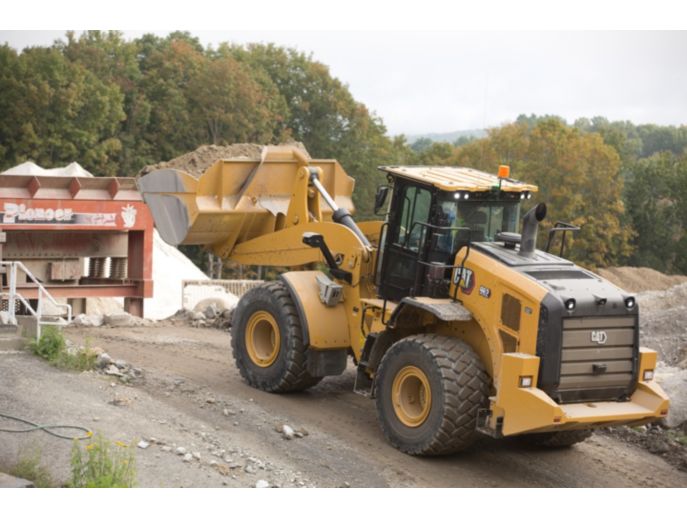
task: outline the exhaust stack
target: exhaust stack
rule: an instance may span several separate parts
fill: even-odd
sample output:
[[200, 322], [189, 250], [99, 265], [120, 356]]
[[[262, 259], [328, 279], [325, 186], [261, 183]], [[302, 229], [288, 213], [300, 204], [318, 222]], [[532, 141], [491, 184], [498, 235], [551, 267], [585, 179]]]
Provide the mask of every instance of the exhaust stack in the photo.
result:
[[536, 246], [537, 232], [539, 223], [545, 218], [547, 211], [546, 203], [539, 203], [539, 204], [526, 213], [523, 220], [520, 249], [518, 254], [525, 257], [529, 257], [533, 256]]

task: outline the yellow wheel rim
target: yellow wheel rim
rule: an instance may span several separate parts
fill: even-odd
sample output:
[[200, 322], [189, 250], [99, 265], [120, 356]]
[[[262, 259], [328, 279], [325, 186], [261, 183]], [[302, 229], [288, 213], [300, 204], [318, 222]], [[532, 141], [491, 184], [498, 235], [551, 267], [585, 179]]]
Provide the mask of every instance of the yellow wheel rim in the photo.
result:
[[423, 424], [428, 417], [431, 407], [431, 388], [427, 377], [423, 371], [418, 367], [409, 365], [404, 367], [398, 372], [394, 378], [392, 386], [392, 402], [395, 413], [398, 419], [405, 425], [409, 427], [417, 427]]
[[271, 366], [277, 358], [280, 348], [280, 343], [281, 339], [278, 325], [274, 317], [269, 313], [265, 311], [258, 311], [251, 315], [247, 324], [245, 338], [245, 342], [248, 355], [252, 362], [258, 366], [264, 368]]

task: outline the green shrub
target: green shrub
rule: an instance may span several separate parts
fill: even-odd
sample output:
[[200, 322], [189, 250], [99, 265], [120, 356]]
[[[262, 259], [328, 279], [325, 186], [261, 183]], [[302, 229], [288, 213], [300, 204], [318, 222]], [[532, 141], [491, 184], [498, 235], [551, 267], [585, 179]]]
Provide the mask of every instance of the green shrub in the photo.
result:
[[65, 353], [66, 347], [66, 342], [59, 328], [55, 327], [45, 327], [41, 336], [38, 340], [35, 339], [31, 341], [30, 346], [32, 351], [37, 355], [51, 362], [56, 361], [60, 355]]
[[33, 482], [34, 486], [38, 488], [47, 488], [56, 486], [46, 468], [41, 465], [41, 450], [35, 449], [34, 451], [21, 455], [17, 464], [8, 470], [11, 475]]
[[135, 466], [134, 441], [129, 445], [122, 442], [111, 442], [98, 433], [85, 445], [75, 440], [73, 445], [71, 462], [72, 474], [70, 486], [77, 488], [129, 488], [135, 486], [136, 472]]
[[44, 328], [39, 340], [33, 339], [30, 344], [31, 350], [37, 355], [47, 360], [52, 364], [58, 367], [80, 371], [90, 370], [94, 368], [97, 360], [97, 354], [88, 346], [73, 353], [67, 351], [66, 341], [61, 331], [58, 327], [51, 326]]

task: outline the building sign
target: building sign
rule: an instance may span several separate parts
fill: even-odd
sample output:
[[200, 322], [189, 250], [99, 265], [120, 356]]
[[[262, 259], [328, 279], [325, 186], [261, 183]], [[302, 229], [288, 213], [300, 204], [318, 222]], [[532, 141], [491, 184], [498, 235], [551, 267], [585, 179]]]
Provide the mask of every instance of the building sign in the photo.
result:
[[[76, 212], [71, 208], [51, 208], [27, 207], [24, 203], [4, 202], [0, 219], [0, 225], [73, 225], [103, 227], [118, 227], [117, 212]], [[136, 221], [136, 208], [129, 204], [121, 209], [120, 215], [123, 227], [130, 228], [134, 226]]]

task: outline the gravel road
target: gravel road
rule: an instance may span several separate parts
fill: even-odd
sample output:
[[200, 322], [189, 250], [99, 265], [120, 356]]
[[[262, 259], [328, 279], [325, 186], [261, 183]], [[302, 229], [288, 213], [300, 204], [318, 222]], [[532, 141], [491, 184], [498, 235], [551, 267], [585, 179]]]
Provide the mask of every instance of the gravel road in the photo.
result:
[[[166, 324], [153, 327], [113, 328], [68, 328], [64, 334], [74, 342], [101, 347], [115, 359], [123, 359], [144, 372], [142, 379], [132, 385], [119, 384], [118, 379], [93, 372], [77, 374], [59, 370], [24, 352], [0, 352], [0, 412], [21, 416], [42, 423], [76, 423], [102, 432], [110, 439], [130, 442], [142, 439], [151, 444], [145, 449], [136, 449], [139, 486], [185, 487], [254, 486], [262, 479], [272, 486], [369, 487], [687, 487], [687, 474], [640, 448], [607, 435], [596, 434], [587, 441], [568, 450], [549, 451], [524, 448], [513, 441], [485, 439], [468, 452], [444, 458], [414, 458], [401, 453], [387, 445], [377, 424], [374, 402], [352, 393], [354, 374], [352, 367], [339, 377], [330, 377], [306, 393], [278, 396], [258, 391], [244, 384], [232, 362], [227, 332]], [[0, 434], [0, 467], [10, 465], [26, 450], [40, 449], [45, 464], [59, 481], [68, 479], [70, 443], [39, 432], [20, 435]], [[286, 424], [302, 435], [289, 440], [276, 430]], [[176, 452], [179, 447], [192, 455], [188, 461]], [[0, 428], [11, 425], [1, 420]]]

